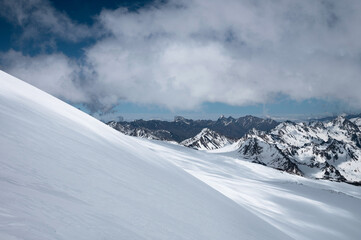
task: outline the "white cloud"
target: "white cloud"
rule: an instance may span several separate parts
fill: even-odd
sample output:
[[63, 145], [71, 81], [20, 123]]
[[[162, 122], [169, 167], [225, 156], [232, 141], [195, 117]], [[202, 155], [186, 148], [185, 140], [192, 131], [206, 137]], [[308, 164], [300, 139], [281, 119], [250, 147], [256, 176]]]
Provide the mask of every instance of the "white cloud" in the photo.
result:
[[128, 12], [123, 9], [103, 11], [100, 17], [103, 26], [112, 33], [112, 37], [99, 41], [87, 50], [88, 61], [93, 65], [99, 77], [99, 87], [116, 98], [117, 96], [135, 102], [159, 104], [172, 109], [190, 109], [198, 106], [203, 102], [222, 102], [235, 105], [243, 105], [268, 102], [280, 93], [293, 99], [302, 100], [310, 98], [337, 98], [351, 102], [361, 103], [361, 97], [355, 89], [361, 89], [360, 64], [361, 42], [355, 40], [361, 32], [357, 25], [360, 19], [361, 5], [360, 1], [348, 1], [349, 5], [335, 1], [220, 1], [216, 0], [208, 1], [195, 0], [193, 1], [171, 1], [163, 7], [144, 9], [138, 12]]
[[89, 100], [85, 89], [81, 87], [78, 81], [78, 74], [80, 70], [76, 63], [70, 60], [62, 54], [44, 55], [39, 55], [35, 57], [25, 56], [18, 52], [12, 50], [1, 56], [1, 60], [5, 62], [5, 59], [8, 65], [7, 72], [57, 97], [74, 102], [85, 102]]
[[[358, 109], [361, 103], [361, 40], [361, 29], [358, 25], [361, 21], [361, 1], [355, 0], [338, 1], [334, 0], [311, 0], [297, 1], [279, 0], [275, 1], [259, 0], [190, 0], [174, 1], [161, 5], [141, 9], [136, 12], [129, 12], [124, 9], [110, 10], [103, 10], [98, 18], [98, 24], [102, 26], [102, 30], [110, 33], [108, 37], [104, 37], [85, 50], [85, 64], [77, 67], [86, 69], [91, 80], [85, 85], [82, 99], [97, 99], [97, 104], [110, 105], [122, 100], [146, 104], [156, 104], [172, 109], [195, 109], [205, 102], [221, 102], [234, 105], [244, 105], [269, 102], [280, 94], [296, 100], [303, 100], [311, 98], [334, 99], [345, 101]], [[65, 32], [73, 26], [71, 22], [55, 32]], [[52, 25], [56, 25], [60, 18], [54, 18]], [[50, 74], [41, 81], [51, 81], [46, 79]]]

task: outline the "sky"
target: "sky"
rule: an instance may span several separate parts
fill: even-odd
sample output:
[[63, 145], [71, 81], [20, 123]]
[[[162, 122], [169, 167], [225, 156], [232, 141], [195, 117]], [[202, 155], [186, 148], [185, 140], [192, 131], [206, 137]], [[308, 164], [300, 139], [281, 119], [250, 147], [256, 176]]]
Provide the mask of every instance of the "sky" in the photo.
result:
[[222, 114], [236, 117], [250, 114], [265, 117], [296, 119], [311, 118], [347, 113], [361, 113], [361, 1], [357, 0], [293, 0], [162, 0], [105, 1], [87, 0], [0, 0], [0, 69], [13, 75], [99, 118], [122, 116], [127, 120], [138, 119], [171, 119], [176, 115], [199, 119], [214, 119]]

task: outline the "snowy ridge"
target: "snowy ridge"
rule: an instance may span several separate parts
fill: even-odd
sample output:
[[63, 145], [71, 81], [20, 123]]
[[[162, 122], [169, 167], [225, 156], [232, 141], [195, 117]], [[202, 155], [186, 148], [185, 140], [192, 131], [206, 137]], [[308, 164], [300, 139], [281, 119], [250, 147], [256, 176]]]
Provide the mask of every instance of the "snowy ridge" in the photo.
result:
[[146, 140], [126, 136], [80, 111], [57, 99], [5, 73], [0, 71], [0, 163], [1, 167], [0, 188], [0, 239], [28, 239], [32, 240], [67, 239], [132, 239], [136, 240], [151, 239], [262, 239], [269, 237], [276, 239], [291, 239], [288, 235], [272, 225], [210, 187], [173, 164], [177, 158], [161, 151], [161, 146]]
[[199, 150], [212, 150], [221, 148], [226, 146], [232, 143], [233, 141], [207, 128], [203, 128], [201, 132], [194, 137], [185, 140], [180, 143], [182, 145]]
[[240, 140], [238, 144], [240, 157], [275, 168], [309, 177], [327, 179], [338, 181], [356, 182], [357, 183], [361, 181], [361, 133], [359, 128], [352, 122], [341, 116], [333, 120], [325, 123], [321, 122], [313, 122], [309, 124], [302, 123], [284, 122], [280, 124], [268, 133], [259, 131], [252, 131]]

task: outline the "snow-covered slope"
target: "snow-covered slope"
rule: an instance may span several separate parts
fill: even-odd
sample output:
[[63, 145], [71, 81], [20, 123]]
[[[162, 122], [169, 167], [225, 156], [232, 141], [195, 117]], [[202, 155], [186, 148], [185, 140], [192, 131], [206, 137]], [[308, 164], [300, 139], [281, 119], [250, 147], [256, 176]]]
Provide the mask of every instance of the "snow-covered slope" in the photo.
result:
[[[310, 179], [291, 174], [261, 165], [237, 159], [233, 157], [226, 157], [224, 152], [212, 153], [200, 151], [160, 142], [165, 147], [161, 148], [149, 142], [149, 147], [161, 153], [173, 162], [235, 201], [241, 206], [245, 207], [263, 219], [294, 239], [318, 239], [337, 240], [341, 239], [358, 240], [361, 234], [361, 187], [344, 183]], [[270, 236], [264, 239], [274, 239]], [[262, 227], [258, 227], [261, 232]]]
[[287, 234], [258, 217], [243, 206], [236, 203], [189, 174], [169, 161], [175, 162], [176, 156], [169, 158], [169, 154], [162, 152], [157, 144], [123, 135], [106, 125], [53, 97], [5, 73], [0, 71], [0, 217], [0, 239], [78, 239], [133, 239], [208, 239], [288, 239]]
[[214, 131], [207, 128], [203, 128], [201, 132], [194, 137], [192, 138], [187, 139], [181, 142], [180, 144], [185, 146], [188, 147], [200, 150], [212, 150], [221, 148], [226, 146], [232, 143], [232, 141], [224, 136], [221, 135]]

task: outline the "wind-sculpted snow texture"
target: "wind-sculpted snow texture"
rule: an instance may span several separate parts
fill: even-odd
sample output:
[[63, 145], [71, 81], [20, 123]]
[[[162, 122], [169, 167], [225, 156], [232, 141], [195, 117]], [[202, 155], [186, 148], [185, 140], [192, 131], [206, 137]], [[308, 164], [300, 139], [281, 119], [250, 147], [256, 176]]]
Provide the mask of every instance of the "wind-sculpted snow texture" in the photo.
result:
[[300, 175], [316, 178], [328, 179], [338, 181], [345, 181], [357, 184], [361, 183], [361, 133], [360, 128], [356, 125], [361, 120], [357, 118], [350, 120], [340, 116], [335, 119], [327, 122], [295, 123], [287, 121], [280, 124], [268, 133], [255, 130], [251, 131], [238, 141], [238, 151], [241, 157], [252, 161]]
[[54, 239], [61, 240], [75, 239], [80, 240], [117, 239], [131, 240], [158, 239], [195, 239], [200, 240], [223, 239], [290, 239], [289, 236], [204, 183], [168, 161], [168, 156], [153, 148], [147, 146], [145, 140], [130, 137], [122, 134], [82, 112], [47, 94], [3, 72], [0, 72], [0, 220], [0, 239], [9, 240], [15, 239], [46, 240]]

